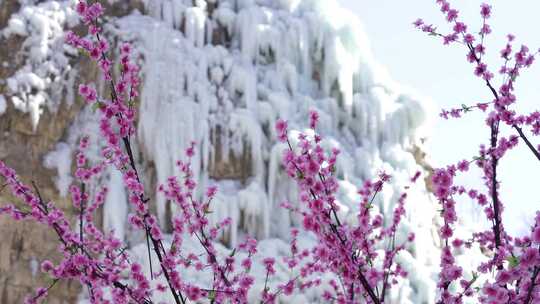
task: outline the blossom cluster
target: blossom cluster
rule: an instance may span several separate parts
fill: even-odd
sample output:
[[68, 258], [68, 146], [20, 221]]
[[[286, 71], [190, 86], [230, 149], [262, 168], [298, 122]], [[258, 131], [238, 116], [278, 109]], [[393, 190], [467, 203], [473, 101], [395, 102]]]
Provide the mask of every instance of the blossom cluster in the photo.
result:
[[[338, 187], [338, 182], [335, 176], [337, 157], [341, 151], [334, 149], [327, 155], [321, 145], [322, 137], [315, 132], [318, 120], [318, 113], [311, 111], [309, 125], [314, 134], [299, 133], [298, 138], [298, 148], [294, 148], [287, 136], [287, 124], [284, 120], [276, 122], [276, 131], [279, 139], [287, 144], [289, 148], [283, 155], [283, 166], [290, 177], [295, 180], [299, 188], [300, 207], [294, 208], [289, 204], [284, 206], [301, 215], [304, 230], [314, 233], [319, 241], [313, 250], [317, 259], [327, 270], [339, 277], [340, 281], [346, 288], [325, 292], [325, 297], [328, 301], [335, 300], [340, 303], [360, 302], [375, 303], [384, 303], [387, 289], [398, 282], [399, 277], [406, 277], [407, 273], [395, 259], [397, 253], [405, 248], [406, 243], [396, 244], [397, 227], [405, 213], [404, 205], [407, 195], [404, 191], [394, 211], [392, 223], [389, 227], [384, 227], [382, 215], [373, 213], [373, 200], [391, 178], [387, 173], [381, 172], [378, 180], [365, 182], [358, 192], [361, 198], [357, 215], [357, 224], [352, 225], [339, 218], [340, 206], [337, 202], [336, 195]], [[410, 181], [414, 182], [421, 176], [418, 171]], [[382, 260], [380, 268], [373, 266], [378, 259]], [[410, 234], [406, 242], [414, 241], [414, 234]], [[380, 248], [386, 248], [383, 254], [376, 250]]]
[[[515, 83], [522, 71], [533, 64], [538, 52], [532, 52], [525, 44], [515, 48], [515, 36], [511, 34], [507, 35], [507, 41], [503, 49], [499, 51], [502, 63], [498, 71], [499, 78], [491, 71], [485, 59], [487, 51], [484, 38], [493, 32], [488, 22], [492, 14], [492, 7], [488, 4], [481, 4], [480, 9], [482, 24], [476, 35], [459, 17], [459, 12], [446, 0], [436, 0], [452, 30], [447, 34], [439, 33], [433, 25], [427, 25], [421, 18], [414, 22], [414, 26], [423, 31], [442, 38], [444, 45], [455, 44], [464, 46], [466, 50], [466, 58], [474, 67], [473, 72], [475, 76], [480, 77], [493, 97], [491, 101], [449, 110], [443, 110], [439, 116], [446, 118], [459, 118], [465, 113], [477, 108], [486, 114], [485, 122], [490, 131], [489, 145], [481, 144], [479, 148], [479, 156], [470, 161], [464, 160], [457, 164], [437, 169], [432, 174], [433, 191], [442, 206], [441, 215], [444, 220], [439, 232], [444, 244], [440, 262], [441, 270], [439, 276], [439, 303], [461, 303], [465, 297], [472, 297], [481, 303], [535, 303], [540, 301], [540, 279], [538, 275], [540, 271], [540, 247], [537, 241], [536, 234], [540, 225], [540, 211], [536, 216], [530, 235], [522, 238], [515, 238], [506, 233], [502, 219], [504, 205], [500, 198], [501, 181], [497, 177], [499, 161], [510, 151], [521, 143], [525, 143], [533, 156], [540, 161], [539, 147], [534, 147], [522, 128], [528, 127], [533, 135], [537, 136], [540, 130], [539, 115], [537, 111], [527, 114], [519, 114], [516, 109], [517, 98], [514, 93]], [[479, 205], [483, 210], [486, 218], [492, 225], [491, 230], [474, 232], [468, 240], [456, 237], [455, 231], [458, 226], [458, 216], [455, 206], [459, 195], [465, 195]], [[457, 176], [468, 172], [470, 163], [475, 163], [483, 175], [486, 190], [469, 189], [455, 182]], [[486, 261], [467, 273], [456, 261], [455, 253], [478, 248], [486, 255]], [[508, 125], [516, 133], [507, 137], [501, 137], [501, 129]], [[499, 79], [500, 85], [494, 85]]]

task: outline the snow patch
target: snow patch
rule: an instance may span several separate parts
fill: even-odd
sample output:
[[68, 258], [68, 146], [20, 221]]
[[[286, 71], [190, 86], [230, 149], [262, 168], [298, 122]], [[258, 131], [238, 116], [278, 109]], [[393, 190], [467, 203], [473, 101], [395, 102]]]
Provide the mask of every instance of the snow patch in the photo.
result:
[[71, 168], [73, 156], [72, 155], [72, 150], [71, 146], [63, 142], [59, 142], [56, 146], [55, 150], [49, 153], [45, 156], [44, 163], [45, 167], [57, 170], [57, 176], [54, 180], [56, 185], [59, 192], [62, 197], [66, 197], [70, 186], [73, 181], [71, 174]]
[[7, 109], [7, 103], [5, 98], [4, 95], [0, 94], [0, 115], [4, 114]]
[[63, 39], [64, 35], [64, 27], [71, 27], [77, 24], [78, 19], [73, 9], [74, 1], [47, 1], [40, 3], [23, 5], [18, 13], [11, 15], [6, 27], [0, 31], [0, 35], [7, 39], [13, 36], [19, 36], [24, 37], [21, 51], [27, 55], [21, 67], [7, 78], [8, 95], [17, 110], [30, 114], [32, 127], [35, 131], [45, 108], [52, 112], [57, 110], [63, 98], [64, 88], [73, 87], [73, 79], [68, 77], [71, 68], [67, 54], [77, 54], [64, 45]]

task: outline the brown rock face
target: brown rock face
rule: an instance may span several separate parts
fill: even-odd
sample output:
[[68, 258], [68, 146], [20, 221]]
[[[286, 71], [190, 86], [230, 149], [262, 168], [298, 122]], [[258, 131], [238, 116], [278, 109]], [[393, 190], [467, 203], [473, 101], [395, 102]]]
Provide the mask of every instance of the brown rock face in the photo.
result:
[[[57, 114], [45, 112], [35, 133], [32, 129], [28, 116], [10, 107], [0, 118], [0, 156], [3, 161], [15, 169], [25, 182], [29, 183], [33, 181], [37, 184], [44, 198], [52, 200], [68, 214], [72, 212], [70, 202], [60, 197], [52, 179], [57, 173], [43, 167], [43, 158], [45, 154], [53, 149], [55, 145], [62, 137], [67, 127], [80, 108], [79, 104], [67, 107], [64, 102]], [[57, 250], [58, 242], [55, 235], [43, 226], [28, 222], [16, 222], [6, 217], [0, 217], [0, 228], [2, 239], [0, 246], [0, 303], [19, 303], [25, 295], [32, 291], [32, 287], [47, 285], [46, 281], [37, 269], [44, 258], [53, 258], [58, 255]], [[54, 298], [62, 299], [69, 303], [74, 303], [78, 288], [74, 283], [61, 283], [51, 291], [53, 297], [50, 303], [62, 303], [59, 301], [55, 302]], [[6, 188], [0, 195], [0, 202], [11, 201]]]
[[[53, 233], [47, 229], [43, 229], [43, 226], [27, 222], [25, 223], [15, 222], [4, 217], [0, 221], [0, 231], [2, 231], [2, 245], [0, 249], [0, 303], [21, 303], [26, 296], [33, 292], [35, 287], [42, 286], [48, 286], [52, 281], [39, 273], [39, 264], [46, 258], [54, 259], [58, 254], [56, 250], [58, 243]], [[75, 303], [79, 288], [74, 281], [67, 282], [58, 283], [50, 292], [51, 294], [47, 303]]]
[[[55, 202], [69, 214], [70, 210], [70, 202], [60, 198], [52, 179], [56, 175], [53, 171], [43, 167], [43, 158], [45, 154], [53, 149], [55, 145], [62, 137], [67, 127], [81, 108], [79, 103], [68, 107], [64, 101], [57, 113], [51, 113], [45, 109], [37, 129], [33, 131], [29, 115], [16, 110], [9, 101], [8, 107], [5, 113], [0, 116], [0, 159], [16, 170], [26, 183], [34, 181], [39, 187], [44, 197]], [[16, 222], [2, 215], [0, 219], [1, 240], [0, 245], [0, 303], [19, 303], [38, 286], [46, 286], [50, 284], [44, 276], [40, 274], [39, 266], [43, 259], [49, 258], [53, 259], [58, 255], [57, 250], [58, 242], [53, 233], [42, 226], [28, 222]], [[0, 62], [9, 62], [8, 66], [0, 67], [0, 78], [4, 80], [0, 84], [0, 94], [4, 95], [7, 91], [5, 81], [21, 64], [22, 56], [16, 56], [21, 47], [23, 39], [19, 37], [13, 36], [9, 39], [1, 38], [0, 43], [6, 47], [0, 48]], [[78, 286], [72, 282], [61, 283], [51, 290], [52, 297], [50, 303], [73, 303], [78, 292]], [[3, 1], [0, 7], [0, 27], [4, 27], [11, 15], [19, 9], [18, 1]], [[0, 204], [7, 202], [18, 203], [9, 196], [8, 192], [6, 188], [0, 194]]]
[[[14, 109], [12, 105], [8, 102], [8, 109], [0, 118], [0, 158], [9, 166], [15, 169], [23, 180], [27, 183], [35, 182], [44, 198], [53, 201], [69, 215], [73, 212], [69, 201], [60, 197], [53, 180], [57, 172], [43, 167], [43, 159], [46, 153], [54, 149], [55, 145], [65, 134], [67, 128], [81, 108], [80, 101], [68, 107], [64, 101], [56, 114], [45, 110], [35, 131], [33, 130], [28, 115]], [[48, 282], [39, 272], [39, 265], [43, 260], [57, 256], [58, 241], [55, 234], [42, 225], [28, 222], [15, 222], [4, 215], [0, 220], [0, 228], [2, 241], [0, 245], [0, 303], [20, 303], [27, 294], [33, 291], [34, 287], [47, 286]], [[59, 283], [51, 292], [50, 303], [73, 303], [78, 292], [78, 287], [73, 283]], [[6, 188], [0, 194], [0, 203], [8, 202], [19, 203], [11, 200]]]
[[433, 192], [433, 187], [432, 182], [431, 180], [434, 169], [429, 163], [426, 159], [426, 152], [422, 150], [422, 148], [416, 145], [411, 149], [410, 153], [411, 152], [417, 164], [418, 163], [427, 173], [427, 174], [424, 179], [427, 189], [431, 192]]
[[249, 153], [249, 145], [244, 144], [244, 150], [241, 155], [237, 155], [231, 151], [224, 156], [222, 145], [222, 141], [224, 137], [228, 135], [223, 132], [218, 126], [215, 130], [212, 130], [210, 140], [214, 143], [215, 147], [214, 156], [209, 167], [209, 176], [214, 179], [218, 180], [223, 179], [233, 179], [245, 182], [247, 178], [254, 174], [252, 166], [251, 153]]

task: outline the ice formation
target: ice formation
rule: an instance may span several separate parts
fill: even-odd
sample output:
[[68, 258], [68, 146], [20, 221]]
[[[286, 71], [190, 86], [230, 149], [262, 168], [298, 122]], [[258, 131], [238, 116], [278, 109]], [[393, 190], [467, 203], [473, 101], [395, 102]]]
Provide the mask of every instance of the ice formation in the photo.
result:
[[[76, 1], [47, 1], [39, 4], [22, 6], [19, 12], [11, 16], [6, 27], [0, 31], [0, 35], [7, 39], [18, 36], [23, 38], [21, 50], [25, 59], [14, 74], [6, 79], [10, 100], [16, 109], [30, 114], [33, 130], [37, 127], [40, 117], [45, 109], [55, 113], [63, 96], [68, 97], [74, 95], [67, 91], [74, 87], [74, 72], [69, 65], [69, 57], [77, 53], [65, 45], [63, 40], [65, 27], [71, 27], [77, 24], [78, 20], [72, 5]], [[18, 61], [15, 57], [13, 62]]]
[[[213, 220], [231, 217], [234, 224], [224, 237], [227, 246], [232, 246], [247, 233], [264, 240], [262, 253], [278, 256], [291, 227], [297, 225], [297, 219], [278, 205], [284, 201], [297, 202], [295, 185], [281, 169], [280, 160], [284, 146], [276, 142], [273, 124], [279, 118], [287, 119], [292, 130], [303, 131], [307, 126], [309, 110], [316, 109], [320, 115], [319, 133], [325, 136], [324, 146], [338, 148], [342, 151], [337, 170], [340, 181], [339, 203], [344, 207], [342, 217], [354, 222], [358, 199], [357, 186], [367, 179], [375, 178], [382, 169], [393, 176], [392, 183], [376, 199], [377, 210], [384, 214], [389, 214], [412, 174], [422, 169], [415, 160], [412, 150], [420, 141], [426, 114], [422, 101], [393, 82], [373, 59], [368, 42], [357, 19], [333, 1], [323, 0], [146, 0], [143, 13], [136, 11], [124, 17], [113, 19], [106, 26], [106, 35], [133, 43], [142, 64], [143, 80], [137, 138], [137, 147], [144, 159], [140, 164], [148, 174], [146, 181], [153, 186], [178, 173], [174, 165], [191, 141], [197, 142], [198, 152], [194, 161], [196, 175], [201, 189], [215, 183], [221, 189], [214, 205]], [[27, 6], [12, 18], [2, 34], [26, 36], [30, 62], [17, 71], [8, 81], [11, 94], [8, 100], [18, 109], [31, 112], [36, 127], [43, 107], [53, 109], [58, 106], [49, 94], [63, 92], [62, 86], [71, 71], [65, 60], [71, 50], [58, 43], [62, 26], [72, 26], [71, 2], [47, 1]], [[436, 211], [423, 182], [409, 189], [407, 218], [400, 229], [399, 239], [414, 229], [418, 238], [400, 259], [412, 275], [391, 293], [394, 303], [431, 303], [435, 297], [433, 274], [437, 266], [437, 248], [432, 229]], [[128, 209], [125, 192], [117, 173], [109, 172], [104, 224], [107, 229], [114, 229], [118, 236], [133, 240], [125, 226]], [[75, 138], [92, 128], [90, 109], [84, 109], [71, 127], [69, 138], [47, 157], [46, 166], [58, 168], [57, 184], [63, 194], [69, 181], [69, 164], [58, 161], [74, 151]], [[154, 199], [160, 224], [166, 228], [170, 214], [176, 210], [158, 193]], [[317, 290], [296, 299], [287, 299], [296, 303], [315, 301]], [[132, 248], [144, 260], [146, 250]], [[305, 235], [303, 241], [311, 242]]]
[[0, 95], [0, 115], [4, 114], [7, 108], [7, 104], [4, 96], [2, 95]]

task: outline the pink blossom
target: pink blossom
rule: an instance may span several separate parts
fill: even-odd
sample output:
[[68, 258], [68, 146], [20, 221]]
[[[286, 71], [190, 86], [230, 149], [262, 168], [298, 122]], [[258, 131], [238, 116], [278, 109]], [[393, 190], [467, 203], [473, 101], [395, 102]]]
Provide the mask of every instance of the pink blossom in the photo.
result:
[[459, 34], [462, 33], [466, 32], [467, 28], [467, 26], [462, 22], [456, 22], [453, 28], [454, 32]]
[[537, 227], [533, 230], [532, 239], [534, 243], [539, 244], [540, 244], [540, 226]]
[[480, 13], [482, 17], [486, 19], [490, 18], [491, 14], [491, 5], [489, 5], [485, 3], [484, 3], [482, 4], [481, 5], [481, 11]]
[[285, 120], [279, 119], [276, 123], [275, 127], [279, 141], [284, 142], [288, 141], [287, 140], [287, 123]]
[[447, 13], [447, 21], [452, 22], [450, 21], [455, 21], [457, 19], [458, 15], [458, 11], [454, 9], [449, 9]]
[[309, 124], [311, 129], [315, 129], [317, 124], [319, 120], [319, 113], [313, 110], [309, 112]]

